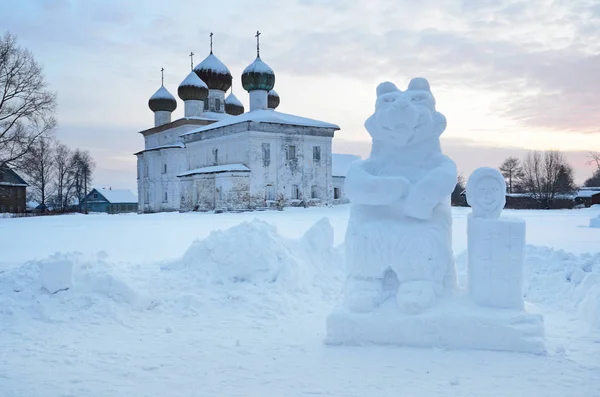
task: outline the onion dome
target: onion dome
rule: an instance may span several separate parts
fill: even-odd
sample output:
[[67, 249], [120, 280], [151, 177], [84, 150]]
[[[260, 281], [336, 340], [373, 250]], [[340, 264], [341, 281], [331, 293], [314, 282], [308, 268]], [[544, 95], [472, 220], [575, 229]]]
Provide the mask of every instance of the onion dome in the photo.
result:
[[154, 112], [160, 111], [164, 111], [173, 112], [177, 107], [177, 102], [175, 98], [163, 85], [153, 94], [149, 100], [148, 105], [150, 109]]
[[208, 96], [208, 87], [192, 70], [188, 75], [181, 83], [178, 88], [178, 95], [183, 101], [190, 100], [205, 100]]
[[212, 89], [226, 91], [231, 87], [232, 81], [232, 76], [228, 68], [212, 53], [196, 66], [193, 70], [200, 79], [205, 82], [209, 89]]
[[257, 56], [256, 60], [252, 63], [243, 71], [242, 78], [242, 84], [244, 89], [249, 92], [256, 90], [260, 90], [269, 91], [273, 89], [275, 82], [275, 75], [272, 69]]
[[244, 107], [243, 105], [236, 96], [232, 93], [230, 93], [225, 100], [225, 111], [227, 114], [234, 115], [239, 115], [243, 113], [244, 113]]
[[267, 101], [269, 110], [270, 109], [275, 109], [279, 106], [280, 102], [280, 98], [278, 94], [275, 90], [271, 89], [268, 93], [268, 97]]

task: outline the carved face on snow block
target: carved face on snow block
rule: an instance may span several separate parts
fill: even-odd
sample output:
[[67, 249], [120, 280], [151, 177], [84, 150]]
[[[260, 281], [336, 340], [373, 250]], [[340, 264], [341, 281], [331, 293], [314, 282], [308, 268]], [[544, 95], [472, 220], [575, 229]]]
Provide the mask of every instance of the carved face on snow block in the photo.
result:
[[506, 185], [504, 178], [498, 169], [482, 167], [475, 170], [468, 179], [466, 190], [467, 202], [472, 208], [474, 218], [480, 218], [497, 219], [500, 215], [505, 205]]
[[401, 91], [391, 82], [380, 83], [377, 89], [377, 97], [375, 113], [365, 121], [365, 127], [374, 140], [399, 147], [407, 146], [425, 140], [439, 137], [446, 128], [446, 118], [440, 113], [435, 110], [435, 100], [431, 92], [429, 84], [426, 79], [418, 77], [411, 80], [406, 91]]

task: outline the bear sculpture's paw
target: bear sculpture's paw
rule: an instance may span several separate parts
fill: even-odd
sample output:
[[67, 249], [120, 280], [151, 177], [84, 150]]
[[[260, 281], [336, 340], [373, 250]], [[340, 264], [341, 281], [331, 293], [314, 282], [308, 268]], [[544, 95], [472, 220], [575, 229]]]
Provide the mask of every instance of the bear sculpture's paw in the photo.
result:
[[382, 296], [381, 286], [382, 282], [381, 280], [374, 280], [370, 281], [360, 280], [354, 280], [349, 282], [345, 298], [345, 305], [350, 311], [355, 312], [363, 313], [372, 311], [381, 304]]
[[400, 310], [407, 314], [417, 314], [432, 306], [435, 301], [436, 297], [435, 289], [433, 283], [429, 281], [410, 281], [400, 284], [397, 294], [397, 302]]

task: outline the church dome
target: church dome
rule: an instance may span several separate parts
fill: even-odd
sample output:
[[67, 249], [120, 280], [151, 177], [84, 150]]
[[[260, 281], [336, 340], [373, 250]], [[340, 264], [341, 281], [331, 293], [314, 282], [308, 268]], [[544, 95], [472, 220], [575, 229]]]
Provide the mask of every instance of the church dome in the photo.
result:
[[188, 75], [181, 83], [178, 88], [178, 95], [183, 101], [190, 100], [205, 100], [208, 96], [208, 86], [198, 77], [196, 73], [192, 71]]
[[275, 90], [271, 89], [268, 93], [268, 101], [267, 99], [269, 109], [275, 109], [279, 106], [280, 102], [280, 98], [278, 94]]
[[209, 89], [213, 89], [217, 90], [226, 91], [231, 87], [232, 81], [232, 76], [228, 68], [211, 52], [208, 57], [207, 57], [194, 68], [194, 71], [199, 78], [204, 82], [205, 82]]
[[225, 100], [225, 110], [227, 114], [234, 115], [239, 115], [243, 113], [244, 113], [244, 107], [240, 100], [232, 93], [230, 93]]
[[242, 84], [244, 89], [249, 92], [251, 91], [260, 90], [269, 91], [273, 89], [275, 82], [275, 75], [272, 69], [257, 56], [256, 60], [252, 63], [243, 71], [242, 78]]
[[163, 85], [153, 94], [149, 100], [148, 105], [150, 109], [154, 112], [160, 111], [164, 111], [173, 112], [177, 107], [177, 102], [175, 98]]

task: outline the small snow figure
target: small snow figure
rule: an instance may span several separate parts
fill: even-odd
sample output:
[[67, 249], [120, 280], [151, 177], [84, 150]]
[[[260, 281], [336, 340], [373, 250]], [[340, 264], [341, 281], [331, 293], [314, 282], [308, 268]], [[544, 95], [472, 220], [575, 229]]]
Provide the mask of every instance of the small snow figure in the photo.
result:
[[[381, 83], [376, 89], [377, 97], [374, 114], [366, 120], [365, 127], [373, 139], [372, 150], [369, 159], [353, 163], [348, 172], [345, 183], [347, 194], [352, 204], [346, 239], [346, 250], [348, 277], [345, 294], [345, 305], [351, 312], [369, 312], [383, 304], [387, 297], [395, 295], [398, 306], [403, 312], [411, 314], [418, 313], [433, 305], [437, 298], [454, 289], [456, 281], [451, 244], [451, 218], [450, 195], [455, 187], [457, 179], [456, 167], [453, 161], [442, 153], [439, 139], [446, 127], [446, 118], [435, 110], [435, 101], [426, 78], [415, 78], [410, 81], [407, 91], [401, 91], [391, 82]], [[383, 290], [386, 284], [398, 286], [391, 295]]]
[[468, 204], [472, 207], [473, 213], [473, 217], [480, 218], [497, 219], [500, 215], [505, 205], [506, 185], [504, 178], [498, 169], [482, 167], [475, 170], [469, 178], [466, 191], [467, 199]]
[[470, 296], [476, 303], [485, 306], [522, 309], [523, 305], [522, 287], [523, 279], [523, 267], [525, 251], [525, 222], [521, 219], [499, 218], [505, 203], [506, 185], [503, 177], [497, 169], [483, 167], [475, 170], [469, 178], [466, 192], [468, 204], [472, 207], [472, 213], [468, 219], [468, 283]]

